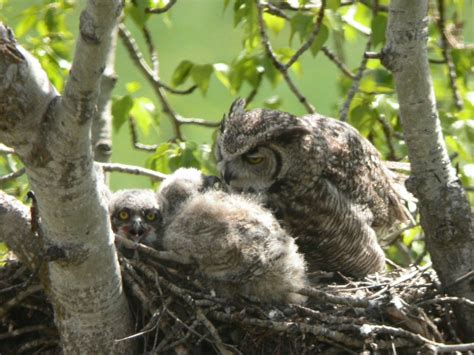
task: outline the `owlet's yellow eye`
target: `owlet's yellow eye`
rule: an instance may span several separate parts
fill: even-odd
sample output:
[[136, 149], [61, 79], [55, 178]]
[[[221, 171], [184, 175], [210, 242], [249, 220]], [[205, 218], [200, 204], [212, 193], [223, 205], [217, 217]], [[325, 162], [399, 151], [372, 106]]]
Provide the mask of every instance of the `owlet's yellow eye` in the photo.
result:
[[263, 157], [255, 156], [247, 156], [246, 159], [250, 164], [254, 165], [262, 163], [264, 159]]
[[154, 212], [148, 212], [145, 216], [148, 221], [152, 221], [156, 220], [157, 216], [158, 215]]
[[120, 211], [118, 215], [119, 219], [123, 220], [127, 220], [129, 218], [129, 214], [128, 212], [123, 210], [124, 211]]

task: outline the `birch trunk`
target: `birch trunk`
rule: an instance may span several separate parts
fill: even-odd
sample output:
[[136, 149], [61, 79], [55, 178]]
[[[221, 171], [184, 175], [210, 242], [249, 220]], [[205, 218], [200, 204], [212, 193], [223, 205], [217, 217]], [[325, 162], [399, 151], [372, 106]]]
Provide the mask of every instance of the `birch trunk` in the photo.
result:
[[[73, 63], [63, 97], [59, 96], [48, 80], [38, 61], [16, 43], [10, 30], [0, 24], [0, 141], [14, 148], [25, 165], [30, 184], [37, 197], [41, 224], [43, 250], [36, 251], [40, 255], [44, 254], [53, 260], [47, 263], [43, 285], [54, 307], [56, 324], [60, 333], [64, 353], [113, 353], [129, 352], [133, 349], [130, 342], [117, 342], [113, 340], [129, 335], [132, 330], [130, 314], [122, 286], [119, 267], [104, 194], [103, 180], [94, 169], [91, 145], [91, 126], [96, 109], [100, 80], [111, 47], [111, 39], [123, 6], [121, 0], [89, 0], [80, 18], [80, 34], [78, 39]], [[3, 218], [8, 215], [8, 203], [2, 198]]]
[[[438, 115], [427, 54], [428, 18], [428, 0], [392, 0], [389, 9], [389, 18], [386, 35], [387, 42], [382, 54], [383, 64], [393, 72], [400, 108], [400, 114], [411, 165], [412, 175], [406, 185], [419, 200], [421, 223], [426, 235], [426, 244], [435, 268], [446, 291], [452, 295], [474, 300], [474, 281], [472, 275], [474, 264], [474, 236], [471, 209], [459, 180], [452, 166], [446, 149]], [[462, 327], [466, 340], [474, 340], [474, 309], [468, 307], [457, 309], [458, 318], [462, 320]]]

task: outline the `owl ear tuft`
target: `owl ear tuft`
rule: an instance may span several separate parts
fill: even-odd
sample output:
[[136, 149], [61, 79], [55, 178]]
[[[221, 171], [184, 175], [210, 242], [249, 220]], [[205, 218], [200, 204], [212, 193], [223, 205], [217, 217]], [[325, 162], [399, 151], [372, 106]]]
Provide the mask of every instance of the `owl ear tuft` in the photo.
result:
[[246, 100], [241, 98], [237, 98], [232, 104], [229, 111], [229, 117], [236, 115], [243, 115], [245, 112]]
[[278, 139], [279, 142], [284, 144], [288, 144], [292, 142], [297, 139], [300, 139], [300, 137], [309, 134], [311, 134], [311, 132], [307, 127], [303, 126], [296, 126], [294, 127], [284, 127], [278, 128], [274, 130], [271, 132], [273, 137]]

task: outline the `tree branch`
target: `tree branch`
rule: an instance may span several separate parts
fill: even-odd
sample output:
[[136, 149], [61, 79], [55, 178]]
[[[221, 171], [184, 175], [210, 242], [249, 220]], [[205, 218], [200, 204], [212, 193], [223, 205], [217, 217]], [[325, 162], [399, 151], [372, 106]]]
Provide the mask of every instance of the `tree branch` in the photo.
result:
[[272, 62], [275, 67], [282, 75], [290, 89], [295, 95], [298, 99], [300, 103], [304, 106], [309, 113], [314, 113], [315, 111], [314, 107], [309, 103], [307, 99], [300, 91], [296, 86], [290, 76], [289, 77], [288, 69], [285, 64], [281, 63], [277, 58], [273, 50], [266, 31], [264, 22], [263, 17], [263, 11], [265, 6], [266, 5], [259, 0], [255, 0], [258, 12], [258, 21], [260, 34], [262, 45]]
[[125, 336], [132, 328], [127, 303], [121, 287], [121, 279], [115, 250], [111, 243], [113, 237], [101, 179], [94, 170], [90, 135], [93, 118], [95, 114], [101, 76], [111, 47], [112, 34], [122, 10], [122, 0], [99, 1], [89, 0], [81, 14], [79, 36], [69, 78], [65, 86], [63, 97], [59, 97], [36, 59], [17, 45], [10, 30], [0, 25], [0, 75], [3, 79], [0, 88], [0, 140], [14, 149], [25, 166], [30, 184], [36, 195], [41, 223], [40, 229], [45, 238], [44, 242], [48, 249], [57, 251], [63, 258], [46, 263], [48, 279], [43, 285], [55, 309], [55, 322], [60, 330], [63, 352], [92, 352], [131, 351], [131, 344], [123, 344], [114, 348], [113, 338]]
[[[400, 114], [411, 165], [412, 176], [407, 182], [407, 187], [419, 200], [421, 224], [426, 234], [426, 244], [443, 285], [450, 285], [457, 279], [474, 268], [474, 222], [466, 195], [451, 165], [444, 141], [438, 115], [427, 55], [427, 17], [428, 1], [392, 0], [390, 7], [386, 44], [382, 52], [382, 63], [393, 72], [400, 106]], [[467, 307], [460, 306], [455, 309], [464, 329], [466, 339], [474, 339], [474, 310]], [[474, 300], [474, 283], [464, 280], [448, 290], [451, 295]]]

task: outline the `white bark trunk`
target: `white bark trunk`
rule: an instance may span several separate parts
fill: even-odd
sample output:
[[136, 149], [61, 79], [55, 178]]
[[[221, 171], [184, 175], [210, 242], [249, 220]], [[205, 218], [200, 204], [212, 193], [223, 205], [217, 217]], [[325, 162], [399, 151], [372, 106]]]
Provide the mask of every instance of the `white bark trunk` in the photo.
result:
[[92, 120], [95, 113], [100, 81], [111, 45], [111, 36], [122, 9], [122, 0], [89, 0], [81, 15], [80, 32], [73, 64], [63, 98], [59, 97], [36, 60], [14, 42], [12, 35], [0, 25], [0, 141], [14, 148], [24, 163], [31, 186], [37, 197], [45, 248], [60, 250], [63, 257], [48, 263], [47, 270], [49, 278], [45, 287], [55, 309], [55, 320], [60, 332], [64, 353], [93, 353], [130, 352], [132, 348], [129, 342], [114, 343], [114, 339], [128, 336], [132, 328], [127, 302], [123, 293], [119, 267], [113, 242], [114, 238], [110, 225], [106, 201], [101, 191], [105, 187], [94, 169], [90, 135]]
[[[382, 60], [385, 66], [393, 72], [400, 106], [400, 113], [411, 164], [412, 175], [407, 183], [408, 188], [414, 193], [419, 200], [422, 227], [426, 234], [426, 243], [434, 265], [447, 292], [462, 297], [474, 299], [474, 282], [468, 277], [461, 282], [457, 281], [474, 269], [474, 237], [471, 210], [463, 189], [450, 162], [445, 145], [438, 115], [427, 54], [428, 18], [428, 0], [391, 0], [388, 25], [386, 34], [387, 42], [382, 54]], [[466, 307], [457, 314], [464, 319], [463, 325], [465, 337], [472, 340], [474, 336], [474, 310]]]
[[115, 86], [117, 80], [114, 68], [115, 62], [115, 56], [118, 32], [118, 28], [114, 29], [112, 36], [111, 46], [106, 63], [105, 69], [101, 77], [100, 84], [100, 90], [97, 102], [97, 111], [94, 117], [92, 127], [92, 145], [94, 152], [94, 161], [106, 163], [110, 161], [112, 150], [112, 130], [111, 93]]

